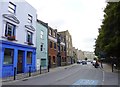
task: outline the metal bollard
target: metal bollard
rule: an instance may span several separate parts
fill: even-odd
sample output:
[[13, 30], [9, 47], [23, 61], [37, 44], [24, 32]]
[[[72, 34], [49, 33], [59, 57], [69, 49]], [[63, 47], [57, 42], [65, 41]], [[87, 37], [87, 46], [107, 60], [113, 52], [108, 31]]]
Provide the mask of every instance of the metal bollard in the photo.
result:
[[29, 66], [29, 78], [31, 75], [31, 66]]
[[48, 73], [49, 71], [49, 64], [48, 66]]
[[16, 67], [14, 67], [14, 80], [16, 80]]
[[40, 66], [40, 75], [41, 73], [41, 64]]

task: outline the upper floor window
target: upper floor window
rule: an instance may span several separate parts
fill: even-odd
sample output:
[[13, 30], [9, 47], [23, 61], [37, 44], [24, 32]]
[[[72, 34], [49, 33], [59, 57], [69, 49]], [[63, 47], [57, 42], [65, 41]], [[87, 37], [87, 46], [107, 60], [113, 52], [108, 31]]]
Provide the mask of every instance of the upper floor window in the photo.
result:
[[41, 51], [43, 51], [43, 42], [41, 45]]
[[52, 35], [52, 29], [49, 29], [49, 35]]
[[53, 35], [53, 37], [56, 37], [56, 32], [54, 30]]
[[52, 42], [50, 40], [50, 48], [52, 48]]
[[56, 49], [56, 43], [54, 43], [54, 49]]
[[9, 2], [8, 11], [14, 14], [15, 14], [16, 10], [16, 5], [11, 2]]
[[32, 17], [29, 13], [28, 16], [28, 23], [32, 23]]
[[11, 40], [15, 40], [15, 28], [16, 26], [8, 22], [6, 24], [5, 31], [5, 35], [7, 38], [8, 36], [10, 40], [11, 37]]
[[44, 32], [41, 30], [40, 34], [40, 38], [43, 39]]
[[27, 41], [29, 45], [34, 45], [32, 43], [32, 39], [33, 33], [28, 31], [27, 32]]

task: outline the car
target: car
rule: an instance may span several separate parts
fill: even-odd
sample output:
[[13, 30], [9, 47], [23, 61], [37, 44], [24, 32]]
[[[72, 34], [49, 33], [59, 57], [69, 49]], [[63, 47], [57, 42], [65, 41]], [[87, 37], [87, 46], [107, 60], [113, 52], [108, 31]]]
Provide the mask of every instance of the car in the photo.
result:
[[82, 65], [88, 64], [87, 63], [87, 61], [86, 60], [82, 60]]
[[96, 61], [94, 60], [91, 62], [93, 66], [95, 65]]
[[77, 64], [81, 64], [83, 62], [81, 60], [77, 60]]

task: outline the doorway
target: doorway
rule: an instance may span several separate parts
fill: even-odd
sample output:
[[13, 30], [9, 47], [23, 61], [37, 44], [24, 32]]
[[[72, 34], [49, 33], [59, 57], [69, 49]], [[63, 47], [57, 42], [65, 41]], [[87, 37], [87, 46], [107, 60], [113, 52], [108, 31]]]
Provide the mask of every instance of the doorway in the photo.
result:
[[17, 73], [23, 73], [23, 59], [24, 53], [23, 55], [24, 52], [20, 50], [18, 52], [18, 56], [17, 69]]

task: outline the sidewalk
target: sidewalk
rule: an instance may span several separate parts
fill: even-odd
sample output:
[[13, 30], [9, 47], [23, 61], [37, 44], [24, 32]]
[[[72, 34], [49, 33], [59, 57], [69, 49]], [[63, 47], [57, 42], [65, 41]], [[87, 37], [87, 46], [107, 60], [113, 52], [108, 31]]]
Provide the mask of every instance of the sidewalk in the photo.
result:
[[77, 63], [65, 66], [62, 66], [54, 68], [50, 68], [48, 73], [48, 69], [44, 70], [41, 71], [41, 73], [40, 75], [40, 71], [38, 71], [31, 73], [31, 76], [29, 78], [29, 73], [27, 73], [17, 74], [16, 79], [17, 80], [14, 80], [14, 79], [13, 75], [12, 77], [3, 78], [2, 81], [4, 83], [9, 82], [18, 80], [22, 80], [31, 78], [43, 75], [45, 74], [54, 72], [59, 71], [63, 69], [67, 69], [75, 66], [76, 64]]
[[[103, 63], [103, 68], [102, 69], [107, 72], [112, 72], [112, 65], [111, 64]], [[114, 69], [116, 68], [114, 66], [113, 71], [114, 72], [118, 73], [118, 69]]]

